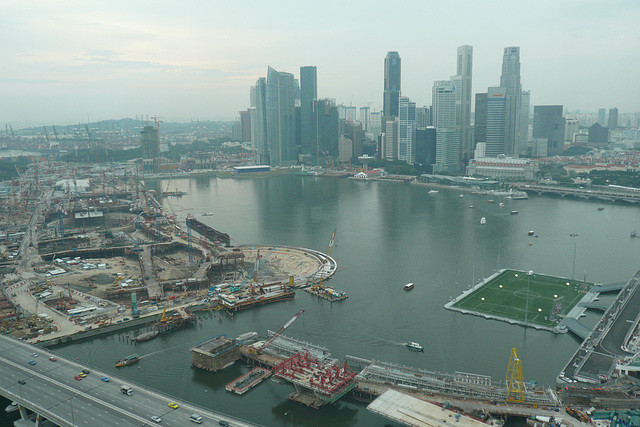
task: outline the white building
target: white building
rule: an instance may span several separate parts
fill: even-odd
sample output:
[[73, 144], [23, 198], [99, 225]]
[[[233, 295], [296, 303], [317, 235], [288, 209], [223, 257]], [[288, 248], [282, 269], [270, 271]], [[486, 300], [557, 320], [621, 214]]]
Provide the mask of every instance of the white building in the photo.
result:
[[453, 76], [450, 80], [442, 81], [435, 81], [432, 92], [432, 104], [433, 124], [436, 128], [436, 162], [434, 166], [434, 172], [439, 173], [455, 173], [459, 172], [460, 157], [460, 128], [458, 118], [459, 113], [460, 97], [456, 89], [460, 87], [462, 77], [458, 76]]
[[398, 154], [397, 158], [410, 164], [415, 163], [415, 153], [416, 107], [415, 102], [411, 102], [409, 98], [402, 95], [399, 99], [399, 115], [398, 138]]
[[535, 179], [536, 175], [539, 171], [539, 164], [529, 159], [508, 157], [501, 155], [495, 158], [483, 158], [471, 159], [467, 168], [467, 174], [471, 176], [486, 176], [496, 179], [519, 180], [526, 180], [530, 181]]

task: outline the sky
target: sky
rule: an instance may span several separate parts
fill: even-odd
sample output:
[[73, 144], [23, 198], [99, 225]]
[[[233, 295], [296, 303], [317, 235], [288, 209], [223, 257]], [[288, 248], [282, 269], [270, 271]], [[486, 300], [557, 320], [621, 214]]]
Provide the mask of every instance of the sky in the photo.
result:
[[384, 57], [388, 51], [398, 51], [402, 61], [402, 93], [420, 105], [431, 105], [431, 90], [434, 80], [445, 80], [456, 73], [456, 47], [466, 44], [473, 46], [473, 93], [486, 92], [487, 87], [499, 85], [503, 47], [521, 47], [521, 78], [523, 89], [531, 91], [531, 105], [563, 104], [567, 109], [594, 113], [599, 108], [618, 108], [621, 113], [640, 112], [640, 0], [573, 0], [497, 1], [458, 0], [338, 1], [304, 2], [300, 1], [198, 0], [167, 1], [5, 0], [0, 5], [0, 120], [16, 128], [125, 118], [140, 115], [158, 116], [167, 121], [235, 119], [240, 111], [249, 107], [249, 87], [271, 67], [299, 76], [299, 66], [314, 65], [318, 67], [318, 97], [334, 98], [338, 103], [381, 110], [382, 102]]

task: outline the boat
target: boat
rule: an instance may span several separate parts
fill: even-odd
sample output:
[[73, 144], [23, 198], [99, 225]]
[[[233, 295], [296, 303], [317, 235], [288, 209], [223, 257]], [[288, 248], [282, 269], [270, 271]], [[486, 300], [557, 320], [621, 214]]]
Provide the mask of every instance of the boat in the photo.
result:
[[513, 210], [509, 213], [512, 215], [515, 215], [519, 213], [517, 210]]
[[483, 216], [480, 220], [480, 224], [483, 225], [487, 224], [486, 223], [486, 218], [484, 217]]
[[474, 208], [474, 206], [472, 205], [470, 205], [469, 208]]
[[135, 354], [127, 356], [123, 359], [116, 362], [115, 366], [118, 367], [126, 366], [134, 363], [140, 360], [140, 359], [139, 355]]
[[500, 207], [504, 207], [505, 206], [504, 203], [500, 202], [499, 205]]
[[147, 332], [141, 334], [134, 338], [136, 342], [145, 342], [157, 337], [159, 335], [159, 331], [158, 330], [155, 330]]
[[13, 401], [12, 403], [5, 408], [5, 410], [7, 413], [11, 413], [17, 411], [19, 408], [17, 402]]
[[428, 194], [434, 194], [440, 192], [437, 190], [429, 190]]
[[526, 233], [530, 236], [533, 236], [535, 233], [535, 231], [531, 230]]
[[490, 200], [489, 198], [488, 203], [495, 203], [495, 200], [491, 199]]
[[460, 195], [457, 197], [462, 198], [465, 196], [463, 194], [458, 194]]
[[578, 233], [570, 233], [570, 237], [574, 237], [578, 236]]
[[602, 207], [598, 207], [598, 209], [597, 207], [598, 211], [602, 211], [606, 208]]
[[413, 289], [414, 287], [414, 283], [406, 283], [408, 284], [404, 285], [403, 290], [407, 291]]
[[635, 231], [634, 229], [631, 233], [630, 237], [633, 238], [637, 237], [636, 229]]
[[424, 350], [424, 349], [419, 343], [415, 342], [407, 342], [406, 345], [407, 348], [414, 351], [423, 352]]

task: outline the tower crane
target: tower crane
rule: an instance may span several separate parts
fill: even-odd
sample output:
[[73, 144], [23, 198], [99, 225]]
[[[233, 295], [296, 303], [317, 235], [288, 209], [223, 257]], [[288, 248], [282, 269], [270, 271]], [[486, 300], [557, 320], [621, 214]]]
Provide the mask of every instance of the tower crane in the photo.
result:
[[254, 354], [260, 354], [264, 350], [292, 324], [307, 310], [302, 309], [297, 313], [276, 332], [265, 342], [261, 345], [257, 347], [250, 347], [250, 351]]
[[[335, 245], [335, 239], [337, 231], [337, 228], [335, 228], [331, 236], [326, 253], [326, 257], [323, 262], [323, 268], [320, 269], [322, 270], [324, 269], [324, 264], [328, 263], [329, 258], [333, 249]], [[315, 282], [312, 286], [313, 289], [319, 289], [321, 288], [325, 278], [321, 277], [319, 281]]]
[[521, 361], [518, 357], [516, 348], [512, 348], [506, 377], [506, 381], [508, 390], [506, 401], [511, 402], [516, 402], [520, 403], [524, 402], [525, 387], [523, 379], [523, 370]]

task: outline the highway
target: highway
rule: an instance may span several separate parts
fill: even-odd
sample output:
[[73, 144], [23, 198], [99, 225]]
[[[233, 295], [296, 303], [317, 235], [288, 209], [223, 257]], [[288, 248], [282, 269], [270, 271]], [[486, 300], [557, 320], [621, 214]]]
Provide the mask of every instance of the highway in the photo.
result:
[[[92, 370], [85, 378], [78, 380], [73, 378], [87, 367], [70, 360], [57, 357], [55, 361], [49, 360], [50, 354], [42, 349], [5, 336], [0, 336], [0, 394], [38, 413], [61, 426], [147, 426], [151, 425], [172, 426], [181, 426], [190, 425], [189, 417], [193, 412], [201, 415], [204, 421], [203, 426], [219, 425], [218, 420], [226, 420], [230, 426], [254, 426], [254, 425], [194, 406], [186, 402], [145, 389], [141, 386], [110, 376], [108, 383], [100, 379], [107, 374]], [[133, 392], [131, 396], [122, 393], [120, 387], [125, 384], [132, 387]], [[168, 405], [169, 401], [179, 404], [178, 409], [171, 409]], [[161, 424], [151, 420], [152, 415], [161, 418]], [[28, 361], [34, 361], [36, 365], [30, 365]]]

